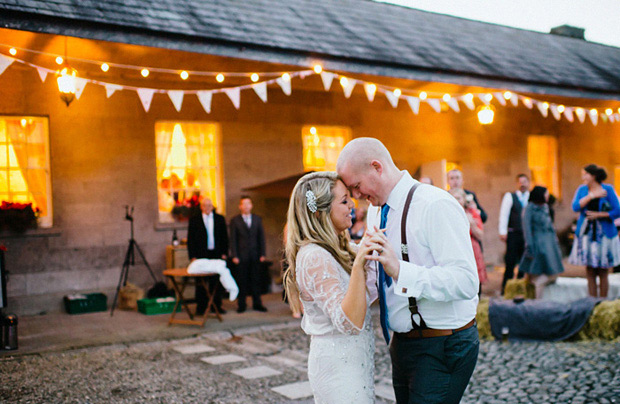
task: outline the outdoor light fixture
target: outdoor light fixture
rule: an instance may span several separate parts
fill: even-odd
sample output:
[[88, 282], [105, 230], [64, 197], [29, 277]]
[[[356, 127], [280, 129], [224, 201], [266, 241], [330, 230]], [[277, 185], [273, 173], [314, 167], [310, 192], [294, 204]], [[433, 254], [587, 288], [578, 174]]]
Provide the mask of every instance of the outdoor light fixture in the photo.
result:
[[17, 50], [14, 48], [10, 48], [9, 53], [13, 56], [15, 56], [17, 54]]
[[259, 75], [257, 73], [253, 73], [251, 76], [251, 81], [253, 82], [257, 82], [259, 79]]
[[488, 125], [492, 123], [494, 119], [494, 111], [493, 107], [485, 105], [486, 106], [481, 106], [478, 110], [477, 115], [479, 122], [482, 125]]
[[[61, 70], [57, 74], [58, 76], [57, 81], [61, 100], [64, 101], [67, 106], [68, 107], [75, 97], [76, 89], [76, 83], [77, 71], [69, 65], [68, 61], [66, 61]], [[65, 37], [65, 60], [67, 60], [67, 37]]]

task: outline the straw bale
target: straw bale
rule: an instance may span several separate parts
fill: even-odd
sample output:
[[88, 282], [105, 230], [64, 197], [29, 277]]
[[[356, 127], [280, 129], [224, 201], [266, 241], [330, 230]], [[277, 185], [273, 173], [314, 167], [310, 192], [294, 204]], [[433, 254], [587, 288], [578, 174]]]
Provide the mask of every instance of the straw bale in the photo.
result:
[[118, 308], [124, 310], [137, 310], [137, 301], [143, 298], [145, 294], [144, 289], [140, 288], [137, 286], [129, 282], [127, 282], [125, 286], [120, 289], [119, 294]]
[[479, 302], [477, 309], [477, 313], [476, 317], [478, 330], [480, 339], [493, 339], [490, 325], [488, 312], [489, 310], [489, 298], [482, 298]]
[[602, 340], [612, 340], [620, 338], [620, 299], [616, 300], [610, 301], [603, 301], [595, 307], [588, 321], [580, 331], [578, 334], [578, 339], [585, 340], [601, 339]]
[[527, 281], [525, 278], [521, 279], [514, 279], [508, 280], [505, 287], [504, 296], [505, 299], [511, 300], [519, 296], [525, 297], [527, 299], [535, 299], [535, 286]]

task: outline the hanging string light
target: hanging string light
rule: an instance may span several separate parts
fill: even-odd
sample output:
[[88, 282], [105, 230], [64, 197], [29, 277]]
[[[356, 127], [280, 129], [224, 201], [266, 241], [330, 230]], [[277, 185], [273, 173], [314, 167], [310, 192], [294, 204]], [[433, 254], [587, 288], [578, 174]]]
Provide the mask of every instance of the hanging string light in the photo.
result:
[[[68, 62], [64, 62], [63, 68], [56, 74], [58, 75], [57, 82], [59, 88], [61, 100], [65, 102], [68, 107], [75, 97], [76, 89], [76, 84], [77, 70], [71, 67]], [[65, 61], [67, 58], [67, 42], [69, 38], [65, 37]]]
[[109, 66], [107, 63], [103, 63], [101, 66], [101, 70], [104, 72], [108, 72], [110, 67]]

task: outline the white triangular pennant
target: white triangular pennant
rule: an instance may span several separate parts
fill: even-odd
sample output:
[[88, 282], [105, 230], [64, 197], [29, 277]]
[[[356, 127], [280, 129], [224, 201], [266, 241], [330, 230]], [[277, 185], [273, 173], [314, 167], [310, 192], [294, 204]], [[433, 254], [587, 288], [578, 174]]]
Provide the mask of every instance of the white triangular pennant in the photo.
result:
[[407, 96], [405, 97], [410, 107], [415, 115], [418, 115], [419, 110], [420, 100], [418, 97]]
[[548, 115], [548, 108], [546, 108], [544, 103], [540, 102], [536, 102], [536, 105], [540, 112], [542, 116], [546, 118]]
[[385, 93], [386, 97], [393, 108], [396, 108], [398, 104], [399, 98], [393, 91], [386, 90]]
[[612, 123], [616, 122], [615, 121], [615, 117], [612, 113], [611, 115], [608, 115], [609, 121]]
[[357, 82], [356, 80], [348, 78], [344, 87], [343, 85], [343, 91], [346, 99], [350, 97], [355, 86]]
[[288, 80], [286, 80], [281, 77], [280, 77], [276, 79], [277, 84], [281, 87], [284, 93], [288, 96], [292, 95], [291, 94], [291, 83], [290, 79]]
[[487, 94], [481, 93], [482, 94], [477, 94], [479, 99], [486, 105], [488, 105], [490, 104], [490, 100], [487, 100]]
[[475, 109], [475, 104], [473, 100], [473, 97], [462, 97], [461, 100], [467, 107], [468, 109], [473, 110]]
[[574, 118], [573, 111], [574, 111], [572, 107], [566, 107], [563, 113], [563, 114], [568, 121], [572, 123], [573, 121], [574, 123]]
[[446, 101], [446, 102], [451, 109], [458, 113], [460, 110], [458, 103], [458, 100], [455, 98], [451, 97], [451, 98]]
[[376, 85], [369, 83], [364, 83], [364, 89], [368, 99], [371, 103], [373, 101], [376, 93], [377, 88]]
[[0, 54], [0, 75], [13, 63], [15, 59], [9, 57], [4, 55]]
[[597, 126], [598, 120], [598, 112], [595, 111], [593, 114], [592, 112], [588, 113], [588, 114], [591, 120], [593, 125], [596, 126]]
[[329, 91], [335, 74], [328, 72], [322, 71], [320, 74], [324, 87], [325, 91]]
[[512, 94], [512, 95], [510, 99], [511, 104], [515, 107], [519, 106], [518, 105], [518, 96], [516, 94]]
[[37, 71], [42, 82], [45, 82], [48, 72], [46, 69], [40, 67], [36, 67]]
[[584, 123], [586, 114], [586, 111], [582, 108], [578, 108], [575, 110], [575, 114], [577, 115], [578, 120], [582, 123]]
[[177, 112], [180, 112], [182, 106], [184, 95], [184, 91], [180, 90], [171, 90], [167, 91], [168, 95], [172, 102]]
[[533, 107], [533, 103], [531, 99], [526, 97], [525, 97], [521, 99], [522, 103], [529, 109], [532, 109]]
[[494, 96], [497, 100], [502, 106], [506, 106], [506, 100], [503, 95], [504, 94], [497, 92], [499, 93], [493, 93]]
[[106, 90], [106, 94], [107, 98], [110, 98], [112, 94], [116, 91], [122, 90], [124, 88], [123, 87], [119, 85], [106, 83], [104, 86]]
[[605, 124], [608, 120], [608, 116], [605, 113], [601, 112], [600, 114], [600, 118]]
[[197, 96], [201, 104], [206, 112], [209, 113], [211, 112], [212, 91], [197, 91]]
[[550, 104], [550, 106], [549, 108], [554, 118], [559, 121], [561, 119], [561, 115], [556, 104]]
[[136, 90], [144, 108], [147, 113], [149, 111], [155, 89], [147, 88], [139, 88]]
[[233, 87], [235, 88], [231, 88], [223, 89], [224, 93], [225, 92], [232, 102], [236, 109], [239, 109], [240, 105], [240, 88], [238, 87]]
[[267, 83], [265, 82], [260, 82], [262, 83], [257, 83], [252, 85], [252, 87], [255, 92], [258, 96], [263, 102], [267, 102]]
[[88, 82], [85, 78], [76, 77], [75, 80], [75, 87], [76, 91], [75, 94], [76, 100], [80, 98], [85, 87]]
[[438, 113], [441, 112], [441, 108], [440, 101], [439, 99], [426, 99], [426, 101], [433, 109], [434, 111]]

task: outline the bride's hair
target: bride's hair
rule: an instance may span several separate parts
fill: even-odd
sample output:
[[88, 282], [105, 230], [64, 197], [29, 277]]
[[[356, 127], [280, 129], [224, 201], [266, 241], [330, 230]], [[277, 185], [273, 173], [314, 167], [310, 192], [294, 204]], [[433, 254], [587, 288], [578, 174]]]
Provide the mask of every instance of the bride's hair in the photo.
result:
[[337, 232], [331, 219], [331, 205], [335, 197], [333, 191], [336, 182], [340, 180], [336, 172], [316, 172], [305, 175], [298, 181], [291, 194], [287, 217], [286, 246], [286, 258], [289, 266], [284, 275], [284, 285], [289, 304], [294, 311], [300, 312], [299, 292], [296, 281], [296, 256], [301, 247], [308, 244], [316, 244], [327, 250], [350, 275], [355, 255], [349, 244], [349, 236], [347, 231]]

